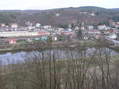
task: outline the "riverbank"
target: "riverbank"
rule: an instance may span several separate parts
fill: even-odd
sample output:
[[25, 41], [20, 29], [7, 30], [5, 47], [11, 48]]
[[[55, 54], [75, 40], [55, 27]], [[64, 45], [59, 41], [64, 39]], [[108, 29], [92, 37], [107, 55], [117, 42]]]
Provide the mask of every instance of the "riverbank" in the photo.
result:
[[102, 46], [100, 47], [105, 46], [107, 45], [99, 42], [100, 41], [92, 40], [94, 41], [90, 40], [86, 40], [88, 41], [69, 41], [71, 42], [67, 41], [61, 42], [62, 41], [56, 42], [37, 42], [33, 43], [21, 44], [14, 44], [10, 45], [12, 44], [8, 45], [0, 45], [0, 53], [9, 52], [26, 51], [39, 50], [51, 48], [58, 48], [56, 47], [61, 48], [78, 48], [93, 47], [98, 47]]

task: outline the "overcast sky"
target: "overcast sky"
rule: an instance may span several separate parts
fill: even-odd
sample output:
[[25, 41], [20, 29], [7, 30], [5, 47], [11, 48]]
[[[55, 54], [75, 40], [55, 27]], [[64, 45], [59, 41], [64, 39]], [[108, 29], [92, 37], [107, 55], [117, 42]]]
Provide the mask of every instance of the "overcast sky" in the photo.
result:
[[37, 9], [41, 10], [46, 9], [59, 8], [68, 7], [72, 7], [87, 6], [96, 6], [108, 8], [119, 8], [119, 0], [0, 0], [0, 10], [13, 9], [18, 9], [22, 10], [29, 9]]

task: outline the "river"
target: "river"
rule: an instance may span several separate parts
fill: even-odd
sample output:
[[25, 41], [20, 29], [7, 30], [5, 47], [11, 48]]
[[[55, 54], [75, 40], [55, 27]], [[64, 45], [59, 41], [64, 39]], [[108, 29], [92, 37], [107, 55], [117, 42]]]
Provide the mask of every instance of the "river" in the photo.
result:
[[8, 52], [1, 54], [0, 55], [0, 62], [2, 62], [4, 64], [10, 63], [10, 64], [19, 62], [23, 62], [25, 60], [31, 60], [36, 58], [37, 57], [39, 59], [44, 59], [42, 58], [47, 59], [49, 59], [50, 55], [52, 59], [52, 57], [53, 57], [58, 60], [61, 59], [69, 59], [74, 58], [72, 59], [77, 59], [83, 56], [86, 57], [99, 54], [99, 53], [103, 54], [105, 53], [113, 56], [114, 55], [119, 55], [119, 52], [117, 52], [111, 49], [107, 48], [103, 47], [105, 48], [88, 48], [88, 47], [84, 49], [70, 48], [72, 49], [66, 48], [57, 48], [49, 50], [49, 49], [44, 50], [40, 51], [42, 50], [38, 51], [39, 50], [33, 51], [23, 51], [17, 52], [11, 53], [13, 52]]

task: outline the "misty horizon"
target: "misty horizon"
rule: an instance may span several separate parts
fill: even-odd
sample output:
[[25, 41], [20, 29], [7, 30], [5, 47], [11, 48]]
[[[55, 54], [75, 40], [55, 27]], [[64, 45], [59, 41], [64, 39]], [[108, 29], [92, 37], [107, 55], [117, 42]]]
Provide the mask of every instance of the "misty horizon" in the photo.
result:
[[40, 11], [44, 10], [48, 10], [59, 9], [63, 9], [72, 8], [76, 9], [76, 8], [89, 7], [94, 7], [95, 9], [95, 7], [99, 8], [108, 9], [119, 9], [119, 7], [117, 8], [108, 8], [97, 6], [82, 6], [74, 7], [70, 6], [72, 7], [65, 7], [55, 8], [43, 9], [34, 9], [30, 8], [26, 9], [0, 9], [0, 11], [10, 11], [8, 10], [13, 11], [17, 10], [15, 11], [20, 10], [22, 11], [27, 10], [42, 10]]
[[0, 10], [25, 10], [29, 9], [36, 10], [44, 10], [51, 9], [60, 8], [75, 7], [90, 6], [95, 6], [97, 7], [110, 8], [108, 9], [113, 8], [119, 8], [118, 4], [119, 2], [116, 0], [67, 0], [69, 1], [63, 0], [64, 1], [60, 0], [49, 0], [51, 1], [47, 0], [42, 0], [44, 1], [38, 0], [29, 0], [31, 1], [27, 0], [19, 0], [21, 1], [13, 0], [3, 0], [5, 1], [1, 1], [0, 6]]

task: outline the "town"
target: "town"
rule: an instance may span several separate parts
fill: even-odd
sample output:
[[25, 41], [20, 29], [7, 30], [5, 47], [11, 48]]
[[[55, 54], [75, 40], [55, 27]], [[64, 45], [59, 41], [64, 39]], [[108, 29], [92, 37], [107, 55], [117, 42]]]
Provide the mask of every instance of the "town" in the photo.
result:
[[33, 23], [29, 21], [24, 24], [27, 26], [20, 26], [16, 23], [12, 23], [8, 25], [4, 24], [0, 24], [0, 45], [9, 44], [22, 44], [36, 42], [44, 42], [49, 40], [49, 38], [52, 39], [53, 42], [61, 41], [64, 42], [62, 41], [83, 40], [90, 40], [101, 39], [105, 39], [109, 40], [113, 42], [117, 45], [119, 45], [119, 22], [110, 22], [110, 25], [102, 24], [96, 25], [98, 26], [92, 25], [86, 25], [83, 21], [82, 23], [73, 25], [71, 24], [70, 24], [66, 27], [68, 28], [56, 27], [49, 25], [43, 25], [39, 23]]

